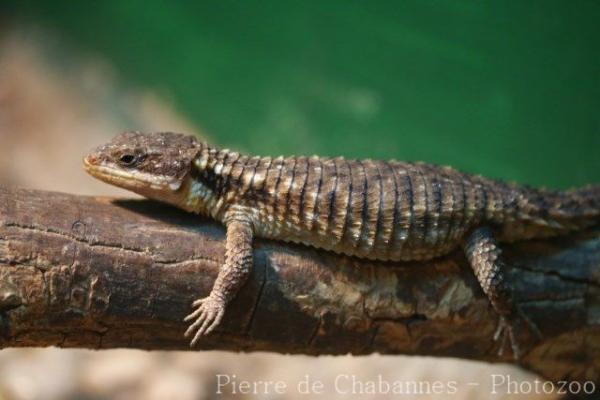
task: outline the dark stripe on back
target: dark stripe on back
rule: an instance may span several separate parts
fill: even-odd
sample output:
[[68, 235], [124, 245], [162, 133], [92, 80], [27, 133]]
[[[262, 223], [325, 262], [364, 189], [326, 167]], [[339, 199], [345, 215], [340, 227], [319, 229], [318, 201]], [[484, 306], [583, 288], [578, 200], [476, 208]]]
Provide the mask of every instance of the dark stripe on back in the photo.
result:
[[307, 222], [305, 225], [307, 230], [312, 231], [315, 226], [316, 226], [315, 222], [318, 217], [318, 210], [317, 212], [318, 202], [321, 194], [321, 190], [323, 178], [323, 164], [320, 158], [314, 158], [313, 161], [319, 169], [319, 177], [316, 183], [316, 189], [313, 189], [315, 194], [311, 200], [312, 211], [311, 212], [310, 218], [307, 218]]
[[[385, 242], [385, 232], [387, 228], [385, 225], [386, 216], [385, 215], [385, 205], [386, 199], [389, 203], [389, 199], [386, 198], [384, 187], [384, 183], [388, 183], [386, 179], [384, 182], [384, 178], [380, 168], [379, 162], [375, 161], [377, 162], [372, 162], [375, 169], [377, 179], [376, 179], [379, 183], [379, 201], [376, 219], [375, 233], [374, 234], [372, 245], [373, 249], [378, 249], [381, 245], [381, 241]], [[389, 241], [388, 244], [389, 247]]]
[[391, 166], [389, 162], [382, 162], [386, 167], [391, 175], [393, 181], [394, 187], [394, 194], [392, 200], [393, 207], [392, 216], [392, 224], [389, 235], [387, 239], [387, 249], [386, 253], [389, 258], [393, 253], [394, 240], [396, 233], [397, 228], [400, 224], [400, 217], [399, 219], [400, 211], [397, 209], [400, 207], [399, 203], [401, 199], [400, 198], [398, 179], [393, 167]]

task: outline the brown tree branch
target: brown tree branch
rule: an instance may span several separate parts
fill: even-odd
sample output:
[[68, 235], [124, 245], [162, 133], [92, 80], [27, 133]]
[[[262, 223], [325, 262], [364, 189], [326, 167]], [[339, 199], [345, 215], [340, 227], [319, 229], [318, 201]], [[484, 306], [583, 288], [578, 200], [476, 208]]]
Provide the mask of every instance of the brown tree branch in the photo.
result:
[[[138, 200], [114, 200], [0, 187], [0, 347], [53, 346], [105, 349], [119, 347], [168, 350], [188, 348], [183, 320], [194, 299], [208, 294], [224, 256], [223, 229], [216, 224], [154, 202]], [[216, 333], [202, 340], [199, 348], [238, 351], [264, 350], [285, 353], [324, 354], [399, 353], [457, 357], [490, 361], [511, 361], [510, 354], [498, 358], [492, 336], [497, 320], [460, 251], [445, 258], [426, 263], [375, 263], [298, 246], [257, 239], [253, 274], [237, 298], [229, 306], [223, 323]], [[600, 380], [600, 238], [595, 231], [574, 238], [525, 243], [506, 247], [506, 260], [513, 266], [508, 277], [524, 312], [539, 326], [545, 338], [539, 343], [524, 330], [520, 341], [527, 352], [521, 365], [552, 379]]]

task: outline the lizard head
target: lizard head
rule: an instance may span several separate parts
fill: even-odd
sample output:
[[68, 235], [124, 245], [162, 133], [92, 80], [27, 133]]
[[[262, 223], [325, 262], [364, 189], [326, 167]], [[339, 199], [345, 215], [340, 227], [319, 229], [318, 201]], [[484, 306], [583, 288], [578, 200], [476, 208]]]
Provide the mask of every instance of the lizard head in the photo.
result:
[[84, 158], [84, 165], [87, 172], [93, 176], [110, 184], [124, 188], [140, 194], [146, 197], [171, 203], [181, 205], [187, 195], [185, 188], [191, 179], [192, 165], [194, 160], [206, 146], [198, 141], [192, 136], [166, 132], [146, 134], [138, 132], [126, 132], [117, 136], [110, 142], [95, 149]]

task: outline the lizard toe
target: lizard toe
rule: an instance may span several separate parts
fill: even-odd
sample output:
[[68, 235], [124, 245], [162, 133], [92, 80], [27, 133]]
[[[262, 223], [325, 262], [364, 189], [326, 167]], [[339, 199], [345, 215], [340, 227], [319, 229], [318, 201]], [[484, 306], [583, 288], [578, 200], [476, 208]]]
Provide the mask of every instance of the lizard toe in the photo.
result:
[[214, 310], [210, 310], [207, 314], [207, 316], [204, 320], [201, 327], [197, 330], [199, 335], [204, 335], [207, 328], [212, 324], [215, 319], [216, 314]]
[[500, 343], [497, 354], [501, 357], [504, 353], [505, 348], [510, 346], [514, 361], [518, 361], [521, 357], [520, 347], [515, 334], [515, 327], [518, 323], [518, 319], [509, 319], [505, 316], [501, 316], [499, 319], [497, 328], [494, 337], [494, 341], [500, 341]]
[[206, 307], [202, 303], [198, 308], [185, 318], [185, 321], [195, 320], [188, 328], [184, 334], [185, 338], [189, 336], [201, 326], [206, 318], [208, 311]]
[[201, 298], [196, 300], [192, 303], [192, 307], [197, 307], [204, 303], [207, 299], [209, 297], [204, 297], [206, 298]]
[[198, 308], [184, 318], [184, 321], [187, 322], [195, 319], [202, 313], [203, 309], [204, 308], [199, 307]]
[[215, 318], [211, 325], [206, 328], [205, 334], [207, 335], [211, 333], [219, 324], [221, 321], [224, 314], [224, 310], [219, 310], [219, 311], [215, 317]]

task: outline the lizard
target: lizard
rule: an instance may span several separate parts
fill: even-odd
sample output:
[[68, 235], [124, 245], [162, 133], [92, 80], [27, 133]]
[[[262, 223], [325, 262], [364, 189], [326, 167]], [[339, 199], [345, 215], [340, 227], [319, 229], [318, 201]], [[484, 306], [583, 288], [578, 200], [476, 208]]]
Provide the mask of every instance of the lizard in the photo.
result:
[[219, 149], [188, 135], [168, 132], [148, 133], [129, 131], [116, 136], [112, 141], [95, 149], [84, 158], [84, 167], [93, 177], [153, 199], [171, 204], [186, 211], [206, 216], [222, 223], [226, 230], [225, 259], [209, 295], [193, 302], [192, 311], [184, 320], [191, 322], [185, 334], [193, 348], [203, 335], [208, 335], [220, 324], [227, 306], [245, 282], [252, 269], [254, 237], [299, 243], [350, 256], [383, 261], [423, 261], [445, 255], [461, 247], [480, 285], [499, 318], [494, 340], [501, 340], [498, 352], [500, 356], [508, 343], [515, 359], [521, 357], [515, 330], [520, 323], [526, 322], [537, 336], [541, 336], [539, 330], [520, 310], [505, 279], [506, 266], [501, 253], [501, 243], [560, 235], [592, 226], [600, 222], [600, 185], [564, 191], [554, 191], [507, 183], [459, 171], [450, 167], [416, 162], [360, 160], [311, 156], [275, 157], [252, 156], [225, 149]]

